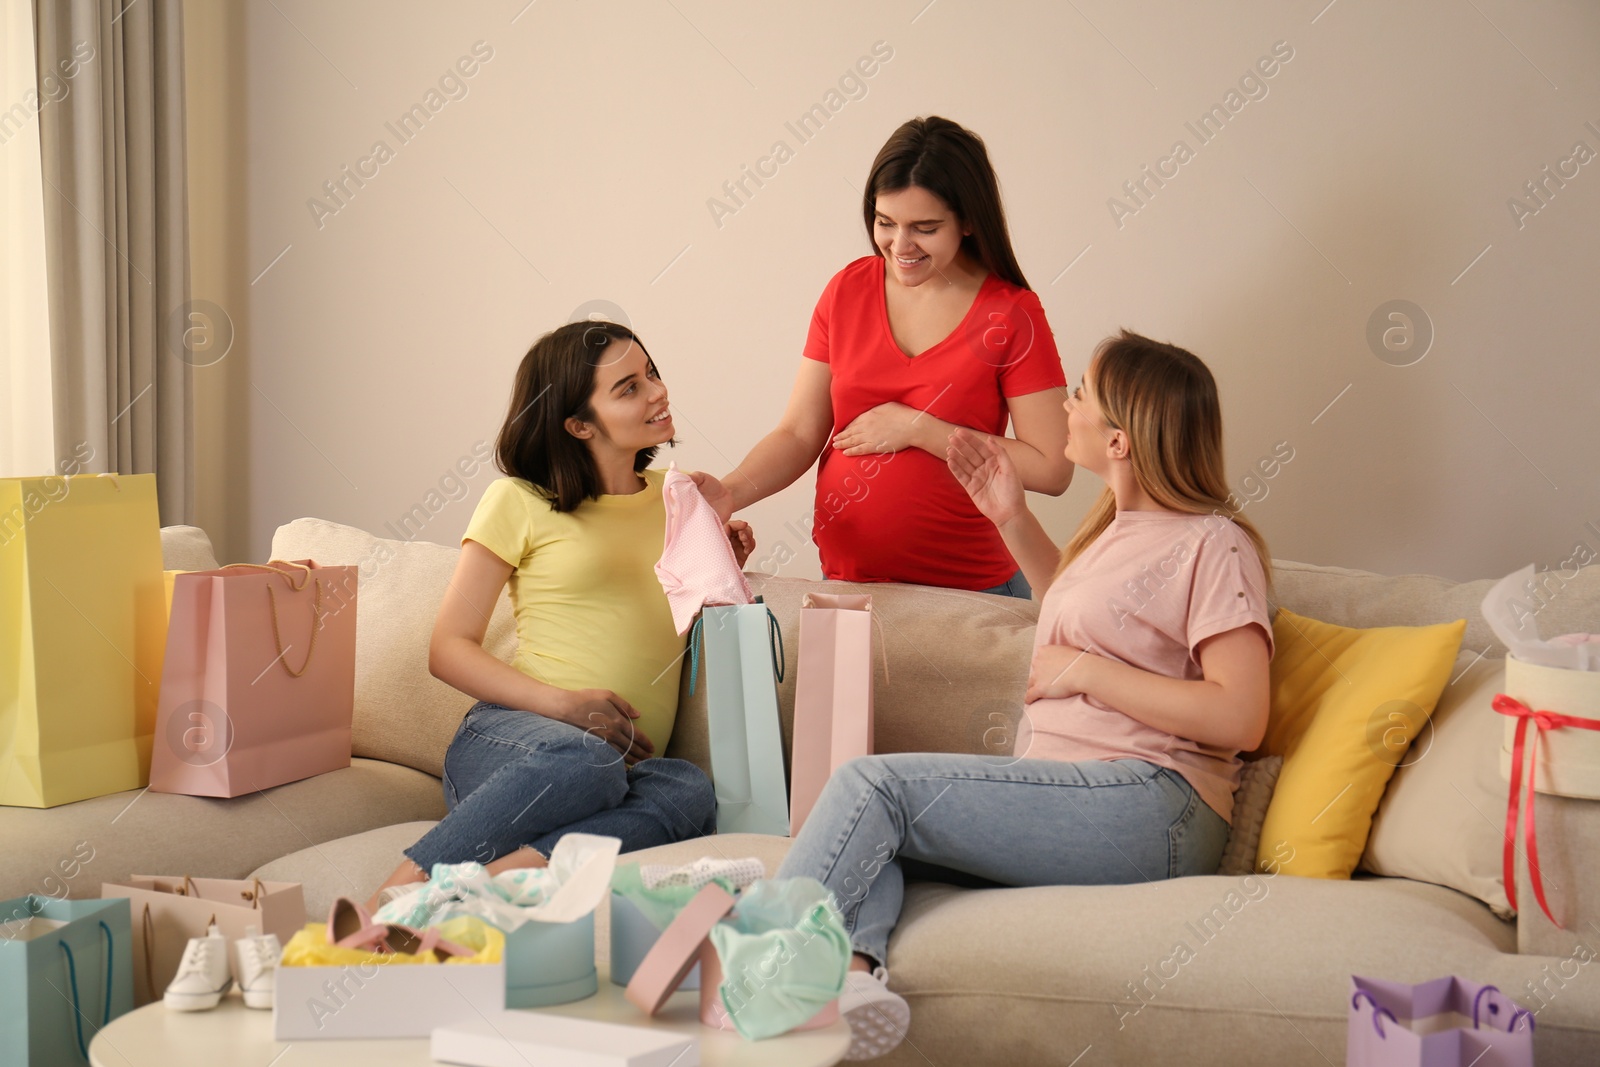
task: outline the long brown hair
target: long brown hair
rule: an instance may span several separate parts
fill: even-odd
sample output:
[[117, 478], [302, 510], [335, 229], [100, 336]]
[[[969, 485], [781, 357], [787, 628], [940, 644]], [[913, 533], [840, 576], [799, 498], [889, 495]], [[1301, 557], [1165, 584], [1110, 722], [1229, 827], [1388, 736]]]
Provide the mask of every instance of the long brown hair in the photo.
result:
[[[1107, 424], [1128, 434], [1130, 462], [1137, 483], [1160, 507], [1179, 512], [1212, 516], [1235, 523], [1253, 542], [1270, 587], [1272, 571], [1270, 554], [1262, 536], [1232, 502], [1224, 472], [1221, 410], [1215, 380], [1206, 365], [1190, 352], [1170, 344], [1158, 342], [1124, 329], [1099, 345], [1086, 373]], [[1062, 551], [1057, 575], [1101, 535], [1115, 517], [1117, 500], [1108, 484]]]
[[873, 163], [863, 196], [864, 221], [871, 248], [881, 258], [882, 252], [874, 238], [878, 196], [917, 186], [939, 197], [973, 231], [962, 239], [962, 250], [986, 270], [1023, 289], [1030, 289], [1012, 249], [996, 175], [981, 138], [953, 121], [937, 116], [912, 119], [899, 127], [883, 145]]
[[[528, 481], [544, 493], [554, 511], [571, 512], [585, 500], [599, 497], [602, 487], [597, 466], [586, 442], [573, 436], [564, 425], [569, 417], [592, 423], [594, 416], [591, 400], [603, 352], [614, 340], [635, 344], [644, 351], [650, 371], [657, 371], [644, 346], [629, 328], [609, 321], [580, 321], [561, 326], [539, 338], [524, 356], [516, 375], [510, 406], [496, 442], [497, 467], [505, 474]], [[655, 446], [637, 451], [632, 469], [637, 473], [645, 470], [658, 452]]]

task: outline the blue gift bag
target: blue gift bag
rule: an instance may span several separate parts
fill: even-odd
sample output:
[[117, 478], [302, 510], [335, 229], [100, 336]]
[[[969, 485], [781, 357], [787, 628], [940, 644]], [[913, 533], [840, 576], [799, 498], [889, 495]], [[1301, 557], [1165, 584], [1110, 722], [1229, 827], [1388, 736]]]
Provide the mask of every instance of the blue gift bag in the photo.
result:
[[0, 902], [0, 1031], [0, 1062], [43, 1067], [82, 1067], [88, 1062], [87, 1049], [99, 1029], [133, 1008], [131, 913], [126, 898], [95, 900], [56, 900], [45, 896], [33, 895]]
[[788, 796], [776, 688], [785, 671], [781, 633], [770, 611], [758, 597], [755, 604], [706, 607], [690, 634], [692, 693], [697, 665], [699, 639], [703, 639], [707, 690], [707, 713], [713, 780], [718, 804], [718, 833], [742, 832], [789, 836]]

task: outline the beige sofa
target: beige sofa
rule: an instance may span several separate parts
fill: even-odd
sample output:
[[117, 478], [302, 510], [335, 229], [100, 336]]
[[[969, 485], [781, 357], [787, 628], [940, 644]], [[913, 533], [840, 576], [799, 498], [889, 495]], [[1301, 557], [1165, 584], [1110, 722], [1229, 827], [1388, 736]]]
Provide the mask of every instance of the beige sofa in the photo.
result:
[[[891, 985], [909, 999], [914, 1015], [909, 1039], [887, 1064], [1143, 1064], [1170, 1057], [1196, 1064], [1342, 1064], [1350, 974], [1415, 982], [1452, 973], [1494, 984], [1536, 1012], [1540, 1064], [1600, 1063], [1600, 971], [1590, 971], [1600, 927], [1572, 931], [1573, 951], [1556, 956], [1521, 954], [1499, 874], [1505, 787], [1497, 772], [1501, 720], [1487, 708], [1504, 670], [1477, 606], [1489, 583], [1372, 574], [1282, 561], [1275, 576], [1278, 602], [1291, 610], [1342, 625], [1377, 626], [1469, 619], [1458, 669], [1432, 721], [1390, 783], [1357, 878], [1336, 882], [1278, 876], [1200, 877], [1137, 886], [980, 889], [913, 883], [890, 951]], [[0, 809], [1, 899], [31, 891], [96, 896], [101, 883], [139, 872], [301, 880], [313, 915], [339, 894], [367, 894], [444, 808], [438, 778], [445, 746], [471, 701], [428, 676], [425, 652], [431, 623], [458, 550], [430, 543], [386, 541], [338, 524], [303, 518], [277, 531], [272, 556], [360, 566], [354, 760], [350, 768], [231, 801], [131, 792], [46, 810]], [[884, 626], [876, 694], [878, 751], [929, 750], [1003, 755], [1016, 720], [1037, 609], [1031, 602], [926, 587], [886, 586], [871, 589]], [[1545, 634], [1592, 629], [1600, 608], [1600, 566], [1563, 580], [1538, 617]], [[788, 839], [733, 834], [652, 850], [638, 858], [757, 855], [775, 870]], [[683, 701], [668, 753], [709, 767], [703, 687]], [[752, 582], [779, 618], [793, 663], [800, 592], [816, 584], [757, 575]], [[1600, 819], [1576, 807], [1587, 841], [1561, 869], [1561, 887], [1600, 877]], [[199, 569], [215, 564], [203, 532], [183, 527], [162, 531], [168, 568]], [[485, 643], [509, 659], [513, 635], [508, 603], [501, 600]], [[780, 686], [785, 740], [790, 738], [794, 674]], [[606, 959], [606, 915], [601, 910], [599, 956]], [[1176, 963], [1179, 941], [1192, 951]]]

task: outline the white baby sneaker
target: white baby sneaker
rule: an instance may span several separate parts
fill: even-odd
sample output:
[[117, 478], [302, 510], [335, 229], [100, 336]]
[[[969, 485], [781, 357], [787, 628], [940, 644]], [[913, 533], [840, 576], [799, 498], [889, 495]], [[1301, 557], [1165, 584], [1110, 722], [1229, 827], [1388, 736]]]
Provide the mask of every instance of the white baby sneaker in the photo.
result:
[[251, 927], [249, 935], [236, 943], [239, 967], [238, 979], [245, 1005], [250, 1008], [269, 1009], [273, 1007], [273, 995], [276, 966], [282, 953], [280, 942], [275, 934], [260, 935]]
[[207, 1010], [215, 1007], [231, 985], [226, 941], [212, 922], [205, 937], [190, 938], [176, 974], [163, 995], [164, 1004], [170, 1009], [185, 1011]]
[[848, 1023], [852, 1034], [851, 1045], [844, 1058], [848, 1061], [874, 1059], [885, 1055], [900, 1044], [909, 1027], [910, 1015], [909, 1007], [903, 998], [887, 989], [887, 969], [880, 967], [870, 973], [852, 970], [848, 973], [845, 988], [838, 1001], [840, 1014]]

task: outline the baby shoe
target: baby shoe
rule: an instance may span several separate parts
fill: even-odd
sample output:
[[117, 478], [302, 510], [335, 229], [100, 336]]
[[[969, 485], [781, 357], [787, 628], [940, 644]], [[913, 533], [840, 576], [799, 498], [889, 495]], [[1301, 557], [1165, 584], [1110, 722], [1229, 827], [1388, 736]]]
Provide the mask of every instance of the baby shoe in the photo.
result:
[[386, 935], [385, 926], [374, 922], [371, 915], [359, 904], [347, 897], [338, 897], [330, 909], [326, 932], [328, 945], [343, 948], [362, 949], [377, 952], [384, 951], [383, 941]]
[[275, 970], [282, 951], [279, 940], [275, 934], [258, 934], [252, 926], [247, 936], [236, 943], [239, 965], [239, 981], [245, 1005], [250, 1008], [271, 1009], [273, 1005]]
[[176, 974], [164, 993], [163, 1001], [170, 1010], [195, 1011], [214, 1008], [231, 985], [226, 941], [213, 921], [205, 937], [191, 938], [188, 942]]
[[389, 951], [420, 956], [430, 956], [437, 962], [442, 962], [449, 956], [472, 956], [475, 950], [455, 943], [440, 937], [436, 928], [431, 927], [420, 930], [400, 924], [385, 923], [384, 945]]
[[852, 1037], [850, 1046], [844, 1058], [848, 1061], [872, 1059], [884, 1056], [900, 1044], [909, 1026], [910, 1016], [909, 1007], [903, 998], [887, 989], [888, 974], [885, 968], [879, 967], [870, 973], [852, 970], [847, 975], [845, 988], [838, 1001], [840, 1014], [850, 1025]]

